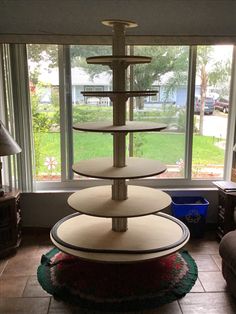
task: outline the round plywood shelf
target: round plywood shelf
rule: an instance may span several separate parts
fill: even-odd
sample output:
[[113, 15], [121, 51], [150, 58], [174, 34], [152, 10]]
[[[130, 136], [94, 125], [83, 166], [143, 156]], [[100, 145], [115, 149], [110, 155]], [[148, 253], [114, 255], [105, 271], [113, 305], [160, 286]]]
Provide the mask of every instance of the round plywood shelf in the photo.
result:
[[119, 201], [111, 199], [111, 186], [101, 186], [84, 189], [73, 193], [68, 199], [69, 206], [81, 213], [93, 216], [110, 218], [133, 217], [142, 216], [152, 214], [165, 209], [168, 208], [171, 203], [171, 199], [169, 195], [157, 189], [130, 185], [132, 186], [128, 186], [128, 199]]
[[102, 23], [103, 24], [106, 26], [113, 27], [117, 24], [121, 25], [122, 24], [127, 28], [131, 28], [139, 26], [138, 25], [137, 23], [129, 20], [122, 20], [114, 19], [110, 19], [108, 20], [103, 20]]
[[186, 226], [177, 219], [165, 214], [152, 215], [136, 218], [129, 219], [129, 229], [125, 232], [114, 232], [111, 228], [110, 220], [103, 218], [99, 218], [75, 214], [66, 217], [58, 222], [53, 228], [51, 232], [51, 237], [55, 245], [65, 252], [86, 259], [107, 262], [126, 262], [146, 260], [163, 256], [170, 254], [181, 248], [189, 240], [189, 232]]
[[114, 62], [121, 62], [127, 65], [134, 64], [150, 63], [152, 58], [151, 57], [141, 56], [121, 56], [109, 55], [111, 56], [106, 56], [88, 57], [86, 60], [88, 64], [93, 64], [108, 65], [108, 66], [112, 64]]
[[158, 91], [99, 91], [101, 92], [97, 91], [85, 91], [80, 93], [84, 96], [91, 97], [108, 97], [112, 99], [113, 98], [117, 96], [124, 96], [128, 99], [130, 97], [150, 96], [152, 96], [157, 95]]
[[94, 122], [78, 123], [73, 126], [74, 129], [77, 130], [91, 132], [100, 132], [104, 133], [105, 132], [112, 133], [119, 132], [123, 133], [132, 132], [141, 132], [156, 131], [160, 131], [166, 128], [168, 126], [165, 124], [152, 122], [132, 121], [128, 121], [125, 125], [119, 126], [115, 126], [111, 123], [113, 122], [108, 122], [104, 121], [106, 122]]
[[90, 160], [86, 160], [78, 162], [79, 163], [74, 164], [72, 168], [74, 172], [80, 175], [90, 177], [104, 179], [133, 179], [142, 178], [155, 175], [160, 174], [166, 171], [166, 166], [160, 162], [155, 160], [140, 158], [133, 157], [129, 157], [126, 161], [126, 167], [113, 167], [113, 158], [98, 158]]

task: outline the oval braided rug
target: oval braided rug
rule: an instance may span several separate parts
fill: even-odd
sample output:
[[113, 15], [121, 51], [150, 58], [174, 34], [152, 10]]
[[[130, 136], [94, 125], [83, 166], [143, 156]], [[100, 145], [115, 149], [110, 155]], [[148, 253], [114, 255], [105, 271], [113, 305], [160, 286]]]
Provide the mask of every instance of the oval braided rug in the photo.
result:
[[41, 257], [41, 264], [38, 268], [38, 280], [44, 290], [51, 294], [58, 299], [75, 304], [83, 308], [93, 310], [102, 311], [122, 312], [152, 309], [180, 298], [190, 291], [197, 278], [197, 267], [193, 259], [186, 251], [180, 252], [164, 257], [144, 262], [125, 264], [117, 264], [99, 263], [82, 260], [76, 257], [60, 252], [56, 247]]

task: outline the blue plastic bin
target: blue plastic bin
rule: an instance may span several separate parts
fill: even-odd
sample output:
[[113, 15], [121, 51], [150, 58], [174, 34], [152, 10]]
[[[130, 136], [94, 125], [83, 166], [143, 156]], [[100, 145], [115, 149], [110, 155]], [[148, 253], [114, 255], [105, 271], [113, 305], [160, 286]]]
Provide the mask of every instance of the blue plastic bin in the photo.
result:
[[172, 215], [185, 223], [189, 229], [191, 237], [199, 238], [203, 236], [205, 231], [206, 218], [208, 209], [209, 203], [205, 198], [201, 197], [172, 197]]

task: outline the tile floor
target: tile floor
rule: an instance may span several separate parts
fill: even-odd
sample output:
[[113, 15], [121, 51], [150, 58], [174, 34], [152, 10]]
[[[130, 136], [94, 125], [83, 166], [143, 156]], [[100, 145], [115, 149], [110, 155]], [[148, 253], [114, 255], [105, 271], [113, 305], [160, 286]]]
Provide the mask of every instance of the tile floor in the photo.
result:
[[[36, 272], [42, 254], [46, 252], [52, 247], [48, 235], [48, 231], [40, 231], [25, 234], [21, 245], [16, 254], [10, 257], [0, 260], [0, 313], [3, 314], [64, 314], [83, 313], [90, 314], [91, 312], [85, 311], [58, 301], [42, 290], [37, 281]], [[218, 253], [218, 248], [219, 244], [216, 239], [214, 232], [207, 232], [203, 239], [193, 239], [187, 244], [186, 248], [195, 260], [198, 266], [199, 274], [197, 282], [189, 294], [180, 300], [164, 306], [155, 311], [139, 312], [144, 314], [181, 314], [179, 313], [188, 314], [223, 314], [236, 313], [236, 301], [230, 295], [228, 291], [224, 280], [221, 274], [221, 259]]]

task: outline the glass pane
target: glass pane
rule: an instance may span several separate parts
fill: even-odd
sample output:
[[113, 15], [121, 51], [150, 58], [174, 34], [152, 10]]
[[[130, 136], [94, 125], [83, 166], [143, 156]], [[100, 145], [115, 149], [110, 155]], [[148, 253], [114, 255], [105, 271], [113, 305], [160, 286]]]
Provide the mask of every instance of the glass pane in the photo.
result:
[[61, 177], [60, 137], [59, 90], [58, 63], [58, 49], [57, 45], [49, 45], [32, 44], [27, 45], [28, 57], [29, 78], [32, 116], [34, 149], [35, 167], [35, 177], [36, 181], [53, 180], [58, 181]]
[[175, 46], [134, 46], [134, 55], [141, 55], [153, 57], [151, 64], [137, 65], [133, 66], [134, 80], [134, 90], [158, 90], [157, 96], [144, 97], [136, 98], [134, 106], [134, 120], [159, 122], [167, 125], [167, 129], [161, 132], [138, 133], [133, 135], [133, 150], [130, 155], [155, 159], [159, 160], [167, 165], [167, 171], [157, 178], [180, 178], [184, 176], [185, 137], [186, 125], [187, 79], [188, 81], [188, 62], [189, 48], [183, 46], [179, 47]]
[[229, 105], [230, 84], [232, 56], [232, 46], [199, 46], [197, 50], [197, 65], [194, 108], [194, 129], [193, 146], [192, 169], [192, 178], [197, 179], [218, 179], [223, 178], [224, 168], [224, 162], [226, 138], [227, 130]]
[[[80, 93], [84, 91], [89, 92], [112, 91], [112, 74], [110, 68], [106, 66], [86, 64], [86, 57], [108, 55], [112, 53], [111, 46], [83, 46], [73, 45], [71, 48], [71, 64], [72, 82], [73, 124], [81, 122], [112, 121], [112, 103], [108, 97], [100, 97], [84, 96]], [[88, 132], [83, 132], [73, 131], [74, 155], [74, 162], [101, 157], [105, 157], [112, 156], [113, 153], [112, 138], [111, 134]]]

